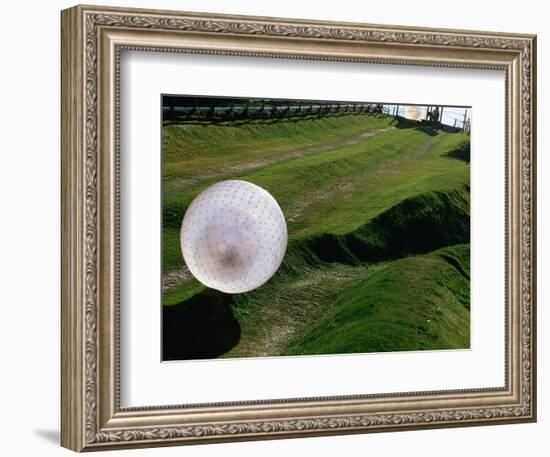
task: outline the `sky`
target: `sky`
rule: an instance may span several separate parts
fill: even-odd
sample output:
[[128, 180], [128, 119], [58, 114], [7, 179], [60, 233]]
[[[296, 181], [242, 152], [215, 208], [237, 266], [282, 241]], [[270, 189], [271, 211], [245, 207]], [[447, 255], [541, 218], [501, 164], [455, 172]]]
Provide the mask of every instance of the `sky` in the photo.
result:
[[[460, 128], [463, 126], [464, 116], [466, 111], [466, 119], [471, 119], [471, 108], [463, 107], [443, 107], [443, 114], [442, 123], [451, 126], [456, 126]], [[427, 106], [423, 105], [399, 105], [399, 115], [409, 119], [420, 120], [426, 118]], [[384, 105], [387, 107], [392, 115], [397, 105]]]

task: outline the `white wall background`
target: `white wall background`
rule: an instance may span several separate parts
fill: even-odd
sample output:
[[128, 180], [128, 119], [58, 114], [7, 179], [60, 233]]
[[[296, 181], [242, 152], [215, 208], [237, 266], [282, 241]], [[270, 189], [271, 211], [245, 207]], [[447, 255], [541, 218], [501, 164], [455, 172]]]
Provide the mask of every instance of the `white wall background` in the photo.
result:
[[[73, 5], [65, 0], [9, 2], [2, 6], [0, 93], [0, 235], [0, 337], [1, 341], [0, 398], [1, 453], [5, 455], [69, 455], [69, 451], [59, 448], [59, 221], [60, 217], [59, 172], [60, 35], [59, 10]], [[390, 2], [360, 2], [356, 0], [314, 1], [279, 0], [270, 2], [207, 0], [154, 1], [150, 0], [118, 1], [116, 5], [167, 9], [409, 25], [536, 33], [538, 38], [539, 212], [539, 296], [539, 423], [531, 424], [468, 428], [241, 443], [148, 450], [122, 451], [116, 455], [164, 455], [215, 456], [221, 455], [266, 456], [274, 455], [397, 455], [404, 451], [408, 455], [440, 456], [474, 456], [487, 451], [498, 456], [545, 455], [548, 445], [550, 398], [547, 393], [550, 363], [546, 363], [549, 340], [543, 333], [550, 324], [550, 313], [546, 311], [549, 245], [543, 235], [549, 228], [549, 210], [543, 211], [542, 202], [550, 200], [549, 187], [542, 176], [550, 176], [550, 164], [547, 156], [548, 140], [542, 132], [549, 121], [550, 99], [544, 81], [548, 80], [550, 59], [545, 46], [550, 37], [544, 2], [534, 0], [485, 2], [465, 0], [457, 2], [394, 0]], [[96, 4], [116, 4], [109, 1], [95, 0]]]

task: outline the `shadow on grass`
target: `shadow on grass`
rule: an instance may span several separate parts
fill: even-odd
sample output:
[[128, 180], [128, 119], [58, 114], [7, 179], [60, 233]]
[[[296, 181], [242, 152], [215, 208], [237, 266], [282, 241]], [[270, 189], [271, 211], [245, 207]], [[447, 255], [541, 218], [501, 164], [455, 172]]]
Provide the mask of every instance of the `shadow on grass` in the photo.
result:
[[430, 136], [435, 136], [439, 133], [437, 126], [432, 125], [425, 121], [420, 121], [407, 119], [397, 116], [392, 123], [395, 128], [402, 129], [415, 129], [421, 131], [426, 134]]
[[239, 127], [249, 124], [258, 124], [269, 125], [283, 122], [286, 123], [297, 123], [306, 120], [312, 120], [330, 117], [339, 117], [349, 115], [369, 115], [375, 117], [384, 117], [384, 114], [364, 111], [328, 111], [312, 112], [305, 109], [301, 112], [287, 112], [281, 111], [274, 114], [269, 114], [263, 115], [260, 113], [247, 115], [237, 114], [233, 116], [215, 117], [184, 116], [173, 118], [167, 117], [163, 119], [163, 126], [176, 125], [201, 125], [206, 126], [211, 125], [231, 127]]
[[462, 129], [454, 127], [439, 123], [432, 123], [425, 120], [412, 120], [397, 116], [392, 122], [393, 126], [399, 129], [404, 129], [413, 128], [422, 132], [430, 136], [437, 136], [440, 132], [451, 133], [457, 133], [462, 131]]
[[231, 295], [222, 293], [211, 289], [206, 289], [184, 302], [174, 305], [162, 307], [162, 327], [163, 331], [162, 340], [162, 360], [166, 361], [173, 360], [200, 359], [215, 358], [229, 351], [239, 342], [241, 333], [240, 324], [233, 314], [232, 305], [233, 299]]
[[461, 160], [465, 162], [470, 163], [470, 141], [465, 141], [458, 146], [454, 149], [443, 154], [443, 156], [453, 158], [459, 160]]
[[435, 191], [408, 198], [380, 214], [362, 227], [343, 235], [325, 233], [314, 236], [303, 242], [306, 251], [322, 262], [335, 262], [353, 265], [364, 263], [374, 263], [391, 260], [413, 255], [424, 254], [446, 246], [469, 243], [470, 237], [470, 213], [469, 209], [470, 191], [468, 185], [462, 188], [446, 191]]

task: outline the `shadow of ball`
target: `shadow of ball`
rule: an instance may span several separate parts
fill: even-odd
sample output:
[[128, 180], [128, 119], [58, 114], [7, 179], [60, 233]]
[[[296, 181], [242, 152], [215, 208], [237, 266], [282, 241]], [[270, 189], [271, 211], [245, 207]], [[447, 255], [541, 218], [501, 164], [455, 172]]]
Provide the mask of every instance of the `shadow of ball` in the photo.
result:
[[163, 306], [162, 317], [163, 323], [162, 344], [162, 361], [173, 360], [202, 359], [215, 358], [229, 351], [239, 342], [241, 331], [240, 324], [233, 314], [232, 306], [233, 296], [207, 288], [184, 302], [169, 306]]

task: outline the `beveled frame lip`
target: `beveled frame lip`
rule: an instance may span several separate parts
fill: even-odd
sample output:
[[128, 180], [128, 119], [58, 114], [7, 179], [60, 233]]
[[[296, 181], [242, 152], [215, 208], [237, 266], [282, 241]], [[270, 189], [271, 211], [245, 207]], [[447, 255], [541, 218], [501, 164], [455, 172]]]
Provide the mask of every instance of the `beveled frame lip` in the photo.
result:
[[[62, 419], [61, 445], [76, 451], [87, 450], [350, 433], [532, 421], [536, 418], [535, 252], [535, 165], [536, 37], [532, 35], [288, 19], [87, 6], [78, 6], [62, 11]], [[118, 187], [119, 57], [124, 49], [290, 58], [499, 69], [506, 71], [506, 282], [506, 387], [447, 391], [224, 403], [220, 404], [133, 408], [119, 407], [118, 300]]]

